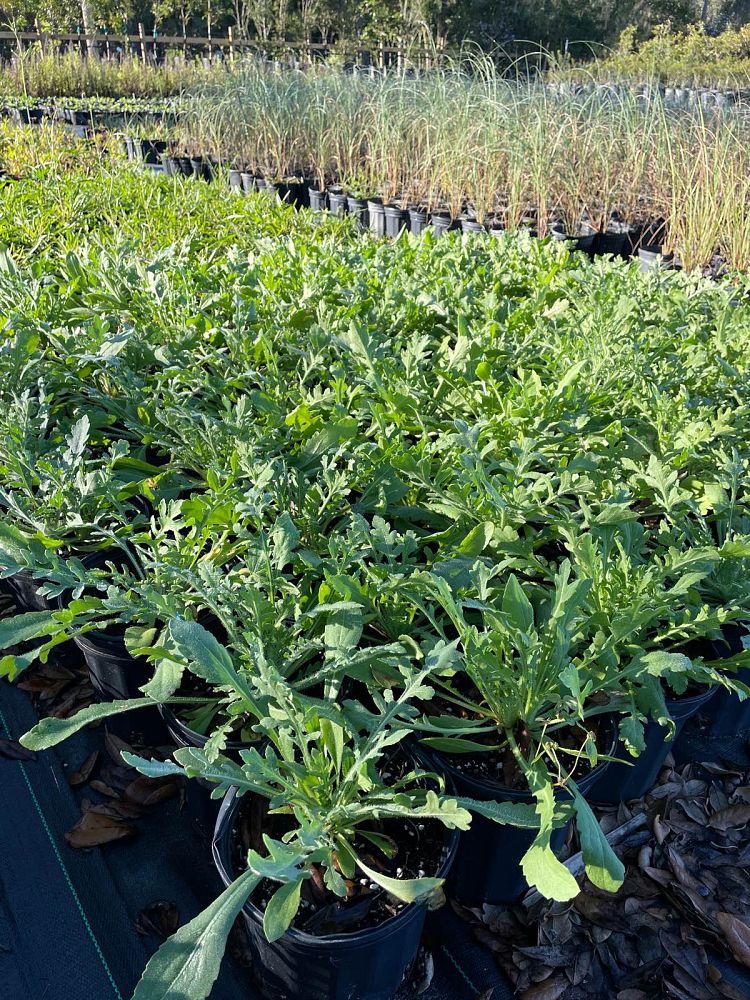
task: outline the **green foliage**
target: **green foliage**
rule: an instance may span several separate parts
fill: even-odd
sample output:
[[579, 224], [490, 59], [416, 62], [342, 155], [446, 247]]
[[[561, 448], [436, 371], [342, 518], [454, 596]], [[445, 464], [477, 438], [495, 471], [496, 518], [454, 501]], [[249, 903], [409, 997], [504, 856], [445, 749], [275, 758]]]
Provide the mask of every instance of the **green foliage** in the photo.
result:
[[[2, 190], [0, 270], [3, 522], [0, 526], [0, 565], [4, 578], [27, 572], [56, 610], [12, 617], [0, 626], [1, 672], [14, 676], [67, 638], [119, 626], [130, 650], [154, 668], [141, 699], [95, 706], [69, 720], [44, 720], [23, 739], [27, 747], [46, 747], [108, 713], [164, 701], [208, 738], [204, 749], [180, 749], [171, 762], [128, 759], [148, 775], [183, 774], [263, 798], [291, 824], [288, 836], [267, 828], [238, 883], [150, 962], [139, 997], [160, 997], [194, 979], [196, 998], [210, 991], [231, 921], [262, 877], [277, 881], [281, 894], [265, 917], [269, 938], [284, 934], [314, 864], [335, 896], [357, 869], [405, 902], [435, 893], [434, 872], [411, 886], [375, 869], [369, 855], [393, 853], [382, 824], [409, 815], [465, 830], [472, 812], [537, 832], [523, 865], [527, 879], [558, 899], [571, 898], [576, 884], [549, 849], [553, 830], [574, 816], [585, 864], [595, 885], [613, 890], [623, 872], [578, 790], [582, 770], [609, 752], [593, 738], [599, 716], [612, 714], [634, 755], [649, 717], [668, 722], [667, 699], [693, 685], [721, 684], [748, 695], [733, 673], [748, 658], [713, 659], [722, 626], [750, 618], [747, 403], [750, 313], [745, 285], [603, 261], [589, 265], [559, 246], [524, 235], [372, 240], [345, 221], [300, 215], [262, 195], [239, 200], [221, 187], [133, 174], [45, 169], [45, 185], [23, 181]], [[408, 734], [432, 739], [441, 752], [509, 748], [530, 800], [517, 804], [456, 799], [410, 763], [387, 769]], [[246, 745], [236, 760], [225, 752], [230, 738]]]

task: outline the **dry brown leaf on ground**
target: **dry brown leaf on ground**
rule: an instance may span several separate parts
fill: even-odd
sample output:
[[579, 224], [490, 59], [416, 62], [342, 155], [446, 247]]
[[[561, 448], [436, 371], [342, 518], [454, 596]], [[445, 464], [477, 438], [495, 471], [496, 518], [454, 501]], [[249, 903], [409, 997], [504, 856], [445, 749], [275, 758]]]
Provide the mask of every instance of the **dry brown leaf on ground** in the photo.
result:
[[727, 807], [716, 813], [710, 818], [709, 823], [712, 828], [722, 831], [745, 826], [750, 820], [750, 803], [743, 803]]
[[716, 921], [723, 933], [726, 941], [734, 957], [746, 967], [750, 968], [750, 926], [734, 915], [726, 912], [717, 912], [715, 916]]
[[141, 806], [150, 807], [173, 797], [177, 791], [179, 780], [170, 776], [163, 778], [149, 778], [141, 776], [132, 781], [125, 789], [124, 794], [125, 799]]
[[88, 782], [98, 761], [100, 751], [96, 750], [89, 755], [77, 770], [70, 774], [68, 781], [71, 787], [80, 787]]
[[0, 737], [0, 757], [15, 761], [30, 761], [38, 759], [35, 753], [23, 747], [16, 741]]
[[65, 839], [70, 846], [77, 849], [84, 849], [102, 846], [109, 843], [134, 836], [137, 832], [135, 827], [92, 809], [85, 812], [77, 824], [65, 833]]
[[567, 977], [558, 974], [558, 975], [535, 984], [524, 991], [521, 995], [521, 1000], [558, 1000], [568, 988], [569, 984]]
[[93, 803], [88, 800], [84, 800], [82, 804], [82, 811], [91, 811], [117, 819], [135, 819], [141, 817], [144, 812], [143, 808], [133, 803], [126, 802], [123, 800], [111, 800], [101, 803]]
[[120, 797], [120, 793], [105, 782], [100, 779], [95, 779], [90, 782], [90, 788], [100, 794], [110, 798], [119, 799]]

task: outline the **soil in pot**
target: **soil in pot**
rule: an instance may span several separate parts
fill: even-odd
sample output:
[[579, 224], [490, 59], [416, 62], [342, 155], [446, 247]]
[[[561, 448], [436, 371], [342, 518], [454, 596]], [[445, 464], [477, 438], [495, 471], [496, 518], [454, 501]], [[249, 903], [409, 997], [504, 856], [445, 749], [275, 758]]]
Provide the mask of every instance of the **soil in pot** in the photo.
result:
[[[467, 905], [513, 903], [529, 888], [520, 866], [521, 860], [534, 839], [535, 831], [495, 823], [475, 814], [469, 831], [462, 834], [458, 852], [448, 883], [449, 893]], [[473, 754], [445, 754], [415, 741], [414, 754], [426, 769], [449, 776], [458, 794], [485, 801], [532, 803], [533, 799], [522, 773], [508, 748]], [[604, 755], [611, 755], [617, 742], [614, 721], [606, 715], [587, 720], [587, 727], [595, 733], [599, 752]], [[574, 776], [578, 788], [585, 797], [610, 765], [604, 760], [592, 769], [584, 758], [577, 764]], [[561, 746], [580, 749], [585, 739], [583, 732], [565, 734], [562, 730], [554, 736]], [[564, 846], [568, 833], [568, 826], [553, 830], [551, 845], [555, 853]], [[567, 793], [560, 789], [560, 799]]]
[[[357, 877], [349, 885], [350, 893], [344, 901], [329, 892], [321, 879], [310, 879], [303, 884], [303, 903], [291, 929], [279, 940], [269, 945], [262, 931], [263, 910], [275, 886], [261, 883], [243, 910], [253, 957], [253, 973], [264, 996], [282, 1000], [391, 1000], [418, 950], [426, 912], [424, 904], [406, 905], [394, 899], [368, 879]], [[377, 860], [366, 841], [355, 848], [391, 877], [445, 876], [450, 866], [459, 836], [435, 821], [416, 822], [407, 819], [371, 825], [373, 830], [395, 838], [399, 853], [388, 861], [379, 852]], [[230, 791], [220, 811], [214, 842], [214, 858], [225, 885], [244, 868], [248, 846], [259, 845], [261, 832], [282, 833], [281, 825], [270, 829], [265, 804], [246, 797], [238, 801]], [[285, 817], [270, 817], [278, 823]]]
[[606, 774], [593, 784], [587, 797], [594, 802], [617, 803], [640, 798], [654, 786], [664, 762], [688, 720], [704, 707], [715, 694], [715, 688], [696, 687], [689, 689], [685, 696], [666, 700], [666, 705], [675, 727], [673, 739], [668, 739], [669, 730], [650, 719], [645, 727], [645, 749], [637, 758], [631, 757], [623, 744], [619, 742], [614, 754], [619, 760], [611, 763]]

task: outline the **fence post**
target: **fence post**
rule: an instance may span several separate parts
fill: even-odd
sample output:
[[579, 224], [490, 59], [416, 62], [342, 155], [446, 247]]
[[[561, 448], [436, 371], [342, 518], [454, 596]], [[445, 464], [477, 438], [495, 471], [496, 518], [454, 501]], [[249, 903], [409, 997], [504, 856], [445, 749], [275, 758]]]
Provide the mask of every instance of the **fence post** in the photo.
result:
[[234, 52], [233, 37], [233, 33], [231, 25], [228, 28], [228, 41], [229, 57], [230, 65], [233, 69], [234, 65]]
[[147, 61], [144, 26], [139, 21], [138, 28], [140, 43], [140, 47], [143, 65], [145, 66]]

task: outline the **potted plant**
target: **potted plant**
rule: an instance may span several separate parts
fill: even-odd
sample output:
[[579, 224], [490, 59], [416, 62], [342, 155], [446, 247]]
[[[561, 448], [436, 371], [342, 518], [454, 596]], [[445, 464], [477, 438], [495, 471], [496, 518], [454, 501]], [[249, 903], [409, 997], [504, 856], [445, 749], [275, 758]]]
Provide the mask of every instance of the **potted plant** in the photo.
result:
[[551, 591], [539, 593], [535, 608], [516, 576], [509, 576], [500, 594], [492, 595], [489, 573], [475, 580], [480, 597], [455, 595], [446, 581], [433, 574], [418, 574], [409, 582], [415, 604], [444, 642], [455, 631], [442, 672], [433, 677], [436, 695], [414, 727], [420, 736], [417, 754], [436, 771], [450, 775], [460, 792], [473, 798], [535, 804], [540, 829], [509, 831], [500, 845], [494, 830], [479, 818], [462, 841], [454, 877], [456, 895], [470, 904], [507, 902], [516, 899], [529, 884], [547, 896], [565, 901], [579, 892], [576, 881], [554, 854], [564, 838], [565, 821], [574, 815], [590, 880], [603, 889], [614, 890], [621, 884], [624, 869], [606, 841], [584, 795], [606, 768], [616, 743], [614, 726], [595, 696], [602, 688], [600, 662], [604, 654], [587, 631], [583, 612], [588, 583], [571, 579], [571, 564], [565, 561], [556, 573]]
[[[591, 524], [586, 531], [564, 524], [559, 530], [573, 559], [577, 575], [589, 581], [586, 602], [592, 626], [600, 628], [611, 644], [612, 658], [606, 669], [616, 680], [609, 688], [611, 708], [621, 711], [619, 756], [631, 755], [631, 762], [612, 764], [606, 779], [596, 784], [591, 794], [595, 800], [618, 802], [644, 794], [654, 783], [672, 742], [690, 717], [704, 707], [720, 686], [736, 692], [743, 699], [748, 691], [716, 656], [710, 640], [732, 614], [726, 607], [706, 605], [700, 598], [700, 587], [723, 557], [715, 546], [661, 546], [648, 527], [635, 520], [629, 510], [611, 511], [607, 521]], [[654, 476], [658, 471], [652, 459], [649, 471]], [[644, 520], [654, 520], [649, 512]]]
[[121, 548], [124, 535], [144, 521], [140, 482], [151, 475], [156, 486], [163, 471], [130, 454], [128, 443], [120, 441], [108, 448], [92, 446], [93, 431], [87, 415], [67, 425], [48, 427], [45, 403], [26, 393], [4, 410], [4, 434], [0, 435], [0, 468], [4, 482], [0, 486], [0, 504], [12, 519], [4, 525], [0, 548], [0, 570], [22, 610], [47, 611], [52, 593], [40, 593], [42, 573], [35, 574], [37, 562], [44, 561], [45, 553], [54, 550], [64, 555], [81, 554], [112, 546]]
[[[156, 988], [165, 995], [179, 983], [186, 998], [197, 1000], [207, 997], [215, 980], [232, 922], [242, 912], [248, 929], [255, 977], [268, 996], [304, 996], [313, 1000], [387, 1000], [395, 993], [418, 947], [426, 906], [440, 902], [439, 892], [456, 850], [457, 830], [470, 826], [469, 808], [478, 808], [502, 821], [529, 821], [528, 810], [473, 802], [447, 794], [442, 780], [415, 767], [399, 748], [417, 711], [415, 702], [431, 693], [426, 684], [434, 664], [405, 674], [398, 697], [374, 695], [371, 709], [354, 702], [338, 703], [296, 695], [258, 647], [255, 682], [267, 711], [257, 725], [268, 741], [265, 751], [242, 750], [240, 765], [221, 755], [211, 760], [194, 747], [175, 751], [175, 765], [124, 754], [125, 761], [146, 775], [182, 774], [214, 783], [217, 797], [230, 792], [220, 812], [214, 843], [215, 861], [227, 888], [212, 905], [169, 939], [148, 963], [133, 1000], [154, 996]], [[198, 624], [181, 628], [183, 648], [194, 662], [213, 661], [226, 653]], [[257, 820], [259, 834], [243, 841], [243, 809], [247, 808]]]

